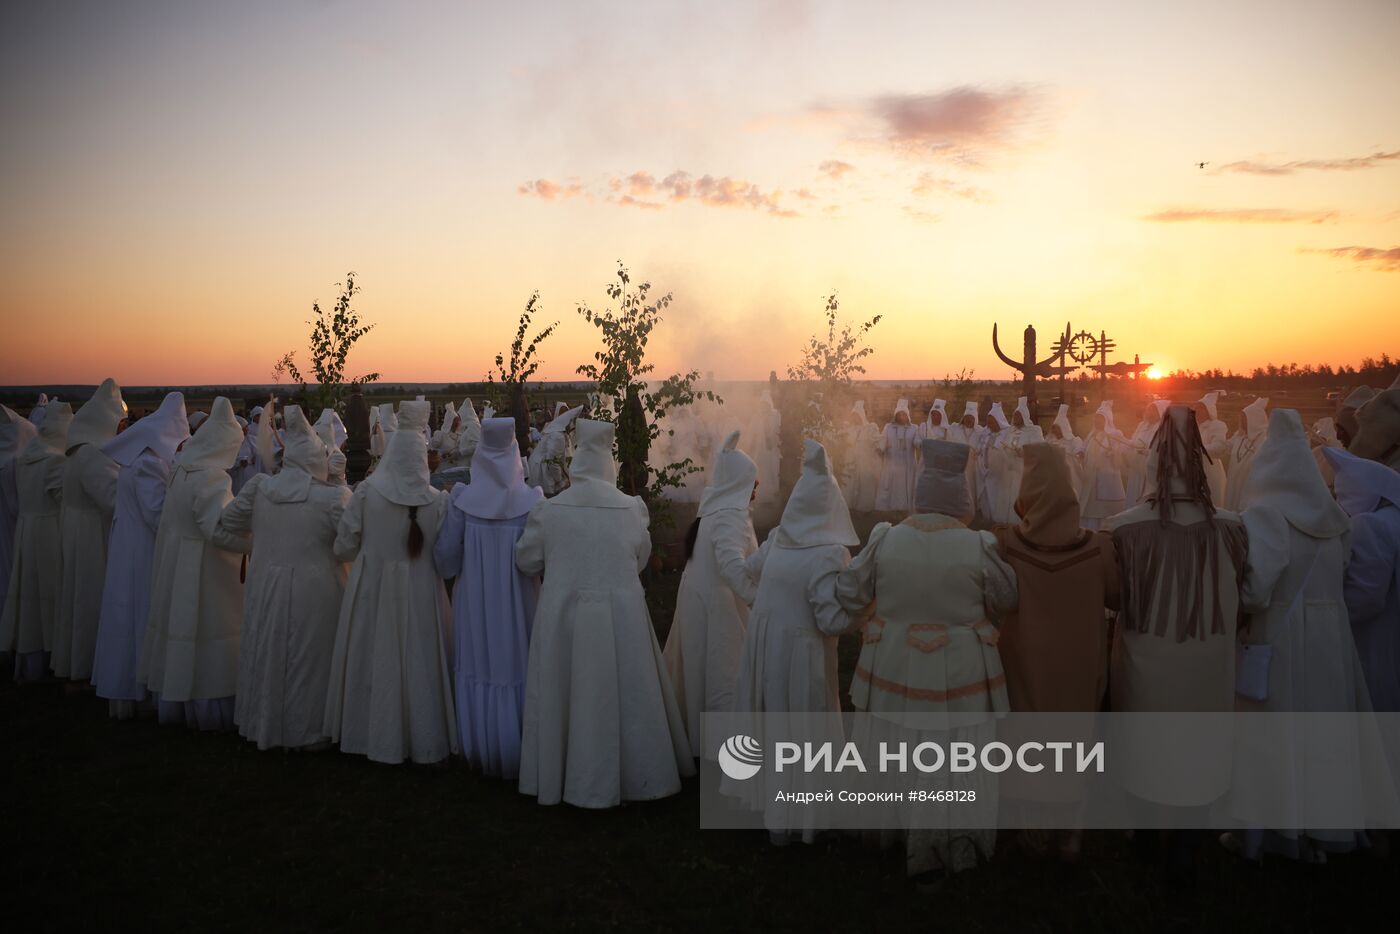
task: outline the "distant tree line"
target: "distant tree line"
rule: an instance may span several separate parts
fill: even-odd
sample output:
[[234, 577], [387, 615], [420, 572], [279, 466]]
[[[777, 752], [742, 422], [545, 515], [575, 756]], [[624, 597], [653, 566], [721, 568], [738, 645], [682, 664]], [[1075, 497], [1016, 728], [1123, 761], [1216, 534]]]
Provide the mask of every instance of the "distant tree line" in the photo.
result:
[[1204, 382], [1226, 388], [1248, 385], [1258, 387], [1347, 387], [1365, 384], [1378, 388], [1388, 387], [1400, 372], [1400, 361], [1392, 359], [1388, 353], [1382, 353], [1379, 358], [1365, 356], [1358, 367], [1347, 364], [1335, 368], [1329, 364], [1269, 364], [1255, 368], [1247, 374], [1238, 374], [1231, 370], [1213, 369], [1200, 370], [1180, 369], [1171, 371], [1166, 378], [1174, 381]]

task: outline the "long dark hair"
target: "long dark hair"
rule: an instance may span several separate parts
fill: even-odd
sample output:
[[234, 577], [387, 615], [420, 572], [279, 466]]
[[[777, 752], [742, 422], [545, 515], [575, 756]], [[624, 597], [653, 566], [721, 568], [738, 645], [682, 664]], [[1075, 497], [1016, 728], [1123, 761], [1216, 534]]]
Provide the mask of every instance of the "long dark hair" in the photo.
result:
[[421, 555], [424, 544], [424, 534], [417, 521], [418, 505], [409, 505], [408, 510], [410, 525], [407, 540], [407, 550], [410, 558], [416, 559]]
[[697, 516], [695, 520], [690, 524], [685, 537], [684, 546], [684, 551], [686, 563], [688, 563], [693, 555], [697, 541], [701, 518]]
[[[1176, 499], [1195, 503], [1205, 511], [1207, 522], [1212, 522], [1216, 512], [1204, 464], [1211, 460], [1202, 439], [1194, 410], [1187, 408], [1184, 430], [1185, 437], [1176, 431], [1168, 408], [1151, 442], [1157, 450], [1156, 480], [1157, 490], [1153, 500], [1163, 524], [1171, 519], [1172, 510], [1171, 478], [1179, 457], [1185, 474], [1181, 477], [1186, 487], [1186, 493]], [[1179, 452], [1179, 448], [1184, 445], [1184, 452]]]

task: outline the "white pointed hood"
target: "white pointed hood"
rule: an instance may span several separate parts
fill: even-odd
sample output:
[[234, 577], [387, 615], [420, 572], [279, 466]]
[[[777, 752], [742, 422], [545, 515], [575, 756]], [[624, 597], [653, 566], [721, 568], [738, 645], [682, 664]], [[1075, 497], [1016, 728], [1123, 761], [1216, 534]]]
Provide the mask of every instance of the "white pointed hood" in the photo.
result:
[[127, 408], [122, 399], [119, 387], [113, 379], [107, 378], [97, 389], [92, 396], [77, 412], [69, 429], [67, 443], [69, 449], [82, 444], [103, 445], [115, 436], [121, 421], [127, 417]]
[[852, 407], [852, 412], [859, 416], [862, 425], [867, 424], [868, 420], [865, 409], [865, 404], [864, 400], [857, 400]]
[[1020, 396], [1017, 401], [1015, 412], [1021, 414], [1024, 427], [1030, 427], [1034, 424], [1031, 418], [1028, 406], [1028, 397]]
[[992, 404], [988, 414], [988, 421], [995, 419], [1003, 430], [1010, 427], [1009, 421], [1005, 415], [1000, 401], [997, 401]]
[[0, 405], [0, 467], [14, 460], [37, 436], [38, 430], [31, 421], [20, 416], [10, 408]]
[[[427, 446], [422, 432], [428, 423], [431, 406], [429, 402], [413, 400], [401, 403], [396, 421], [397, 427], [388, 435], [384, 453], [372, 474], [364, 481], [391, 502], [404, 506], [425, 506], [435, 499], [427, 463]], [[385, 417], [381, 411], [381, 425]]]
[[1246, 436], [1253, 438], [1262, 434], [1268, 429], [1269, 421], [1267, 414], [1268, 397], [1257, 397], [1248, 405], [1244, 407], [1243, 412], [1245, 419], [1245, 430]]
[[1219, 396], [1219, 392], [1209, 392], [1202, 397], [1199, 401], [1205, 408], [1210, 419], [1215, 420], [1219, 418], [1217, 405]]
[[[187, 423], [189, 432], [194, 433], [209, 416], [206, 412], [199, 410], [187, 414]], [[261, 408], [256, 408], [253, 413], [255, 425], [256, 423], [256, 416], [261, 413]]]
[[965, 403], [963, 419], [969, 416], [973, 418], [974, 427], [981, 426], [981, 421], [978, 404], [974, 401], [969, 400]]
[[1335, 472], [1334, 486], [1338, 503], [1352, 517], [1375, 511], [1386, 503], [1400, 508], [1400, 473], [1378, 462], [1356, 456], [1342, 448], [1327, 447], [1322, 453]]
[[1055, 419], [1053, 424], [1059, 427], [1065, 440], [1070, 440], [1076, 438], [1069, 417], [1069, 405], [1063, 403], [1059, 405]]
[[825, 448], [817, 441], [809, 439], [804, 442], [802, 471], [785, 507], [779, 527], [774, 533], [777, 546], [789, 548], [803, 548], [824, 545], [858, 546], [859, 538], [854, 529], [846, 502], [830, 469]]
[[575, 450], [569, 466], [570, 486], [552, 499], [552, 503], [571, 507], [634, 508], [638, 500], [617, 489], [617, 469], [613, 454], [615, 427], [610, 423], [578, 418]]
[[908, 399], [901, 398], [897, 401], [894, 413], [890, 422], [897, 424], [897, 417], [902, 412], [912, 422], [912, 418], [910, 415], [910, 404]]
[[320, 435], [320, 429], [325, 426], [329, 426], [331, 430], [331, 439], [327, 442], [323, 436], [323, 441], [329, 448], [340, 449], [345, 443], [348, 438], [348, 432], [341, 418], [334, 408], [323, 408], [314, 426]]
[[1331, 538], [1346, 532], [1350, 525], [1347, 513], [1332, 497], [1314, 459], [1298, 412], [1291, 409], [1276, 409], [1271, 414], [1265, 439], [1259, 448], [1241, 494], [1241, 510], [1247, 510], [1253, 507], [1270, 507], [1282, 514], [1289, 524], [1299, 531], [1313, 538]]
[[156, 411], [138, 420], [103, 446], [103, 453], [122, 466], [132, 465], [143, 451], [149, 449], [159, 458], [168, 464], [172, 462], [179, 447], [190, 435], [183, 394], [178, 391], [167, 394]]
[[1113, 404], [1111, 400], [1103, 400], [1095, 413], [1096, 416], [1102, 416], [1105, 421], [1105, 433], [1110, 436], [1118, 438], [1124, 437], [1121, 432], [1117, 427], [1114, 420]]
[[328, 475], [328, 449], [306, 418], [304, 413], [299, 405], [289, 405], [284, 410], [285, 437], [282, 466], [284, 470], [291, 467], [306, 473], [316, 480], [325, 481]]
[[470, 398], [464, 398], [463, 402], [456, 410], [457, 414], [462, 418], [462, 429], [464, 433], [470, 426], [475, 426], [479, 431], [483, 427], [480, 421]]
[[318, 420], [315, 430], [319, 438], [326, 447], [328, 452], [327, 465], [327, 482], [337, 485], [346, 485], [346, 471], [347, 459], [345, 454], [335, 443], [334, 427], [330, 424], [321, 424]]
[[399, 429], [399, 419], [395, 412], [393, 403], [383, 403], [379, 406], [380, 418], [380, 425], [387, 439], [388, 436]]
[[[931, 405], [926, 418], [925, 424], [931, 429], [939, 429], [948, 427], [948, 418], [946, 410], [946, 402], [941, 399], [935, 399]], [[935, 412], [939, 415], [939, 420], [935, 424], [934, 417]]]
[[444, 404], [444, 409], [440, 427], [441, 430], [449, 432], [453, 431], [453, 424], [457, 417], [455, 406], [453, 402], [449, 401]]
[[185, 443], [176, 460], [176, 465], [187, 471], [206, 469], [228, 470], [233, 465], [244, 438], [243, 434], [234, 417], [232, 406], [228, 398], [220, 396], [215, 399], [209, 415]]
[[738, 448], [740, 431], [736, 430], [730, 434], [716, 458], [711, 484], [703, 491], [697, 516], [704, 517], [719, 511], [730, 509], [748, 510], [757, 477], [757, 466], [751, 458]]
[[565, 433], [582, 412], [583, 406], [578, 406], [573, 408], [564, 407], [562, 411], [556, 406], [556, 416], [542, 429], [542, 434]]
[[40, 392], [35, 403], [31, 408], [28, 418], [30, 422], [36, 429], [40, 427], [46, 415], [46, 408], [50, 401], [46, 393]]
[[1318, 419], [1314, 424], [1312, 428], [1313, 433], [1327, 446], [1340, 446], [1341, 443], [1336, 431], [1335, 420], [1329, 416]]
[[527, 514], [543, 496], [542, 490], [527, 485], [515, 431], [514, 418], [489, 419], [481, 428], [481, 438], [473, 458], [470, 483], [453, 488], [452, 504], [467, 515], [484, 520], [496, 521], [515, 518]]
[[73, 416], [72, 408], [68, 403], [55, 400], [48, 403], [38, 426], [36, 436], [20, 454], [21, 463], [33, 463], [50, 454], [62, 454], [68, 449], [67, 439]]

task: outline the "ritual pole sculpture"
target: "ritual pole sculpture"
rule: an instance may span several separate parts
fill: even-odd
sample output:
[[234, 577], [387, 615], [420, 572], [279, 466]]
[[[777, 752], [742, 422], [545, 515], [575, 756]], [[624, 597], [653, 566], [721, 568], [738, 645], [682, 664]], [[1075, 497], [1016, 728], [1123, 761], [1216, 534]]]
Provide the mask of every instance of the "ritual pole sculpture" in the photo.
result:
[[1063, 373], [1065, 368], [1055, 366], [1063, 357], [1069, 342], [1070, 331], [1068, 322], [1064, 334], [1058, 342], [1053, 353], [1043, 361], [1037, 361], [1037, 343], [1035, 328], [1030, 325], [1025, 328], [1023, 346], [1023, 360], [1019, 362], [1012, 360], [999, 348], [998, 327], [994, 322], [992, 339], [995, 351], [1004, 364], [1022, 373], [1022, 394], [1026, 397], [1033, 421], [1039, 417], [1036, 393], [1036, 376], [1051, 377], [1058, 372]]

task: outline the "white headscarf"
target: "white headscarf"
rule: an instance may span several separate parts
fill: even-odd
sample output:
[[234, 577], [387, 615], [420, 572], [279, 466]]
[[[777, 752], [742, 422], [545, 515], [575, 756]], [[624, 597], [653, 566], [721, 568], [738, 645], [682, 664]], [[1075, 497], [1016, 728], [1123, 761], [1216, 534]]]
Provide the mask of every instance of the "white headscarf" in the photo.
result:
[[992, 405], [988, 414], [988, 419], [995, 419], [999, 424], [1002, 429], [1010, 428], [1009, 421], [1005, 415], [1000, 401], [996, 401]]
[[1068, 417], [1069, 404], [1060, 404], [1055, 418], [1053, 424], [1059, 427], [1064, 440], [1071, 440], [1076, 437], [1073, 430], [1071, 423]]
[[865, 409], [865, 404], [864, 400], [857, 400], [853, 405], [852, 412], [859, 416], [862, 425], [866, 424], [868, 421]]
[[391, 502], [404, 506], [422, 506], [430, 504], [435, 499], [427, 463], [427, 446], [421, 430], [428, 424], [431, 406], [429, 402], [413, 400], [400, 403], [396, 429], [388, 437], [384, 453], [373, 473], [364, 481]]
[[1219, 392], [1209, 392], [1199, 400], [1206, 410], [1210, 419], [1214, 420], [1218, 419], [1217, 401], [1219, 396]]
[[345, 443], [348, 437], [348, 432], [341, 418], [335, 409], [327, 407], [322, 410], [314, 426], [318, 430], [327, 425], [331, 428], [331, 440], [327, 441], [323, 437], [323, 441], [329, 448], [340, 449]]
[[[187, 417], [188, 429], [191, 433], [195, 432], [210, 415], [200, 410], [196, 411], [189, 413]], [[256, 416], [262, 412], [260, 406], [252, 414], [256, 424]]]
[[1248, 405], [1244, 407], [1243, 412], [1245, 419], [1245, 433], [1247, 437], [1253, 438], [1265, 432], [1269, 426], [1269, 422], [1266, 412], [1268, 397], [1258, 397]]
[[308, 421], [299, 405], [289, 405], [284, 410], [285, 437], [282, 465], [284, 471], [288, 468], [294, 468], [308, 474], [314, 479], [324, 482], [328, 476], [328, 448]]
[[30, 422], [36, 429], [40, 427], [46, 415], [46, 408], [50, 400], [45, 392], [40, 392], [34, 405], [31, 409], [28, 418]]
[[741, 432], [737, 430], [729, 434], [715, 460], [712, 482], [703, 492], [698, 511], [698, 517], [704, 517], [722, 510], [737, 509], [748, 510], [757, 477], [757, 467], [753, 460], [737, 447]]
[[1276, 409], [1271, 414], [1265, 439], [1259, 448], [1241, 494], [1241, 510], [1253, 507], [1271, 507], [1283, 516], [1291, 526], [1308, 536], [1321, 539], [1336, 537], [1347, 531], [1350, 525], [1347, 513], [1333, 498], [1317, 467], [1298, 412], [1291, 409]]
[[610, 423], [578, 418], [575, 451], [569, 466], [570, 486], [550, 500], [555, 504], [574, 507], [634, 508], [639, 500], [616, 489], [617, 469], [613, 456], [615, 427]]
[[804, 443], [802, 471], [785, 507], [779, 527], [775, 532], [775, 544], [787, 548], [804, 548], [825, 545], [859, 545], [859, 540], [851, 521], [848, 507], [837, 483], [831, 473], [825, 448], [816, 440], [807, 439]]
[[1335, 420], [1329, 416], [1318, 419], [1314, 424], [1312, 429], [1314, 434], [1318, 436], [1327, 447], [1340, 447], [1341, 443], [1336, 431]]
[[526, 485], [513, 418], [489, 419], [481, 428], [481, 438], [473, 458], [470, 483], [456, 486], [452, 495], [452, 504], [468, 516], [495, 521], [514, 518], [527, 514], [543, 497], [542, 490]]
[[204, 469], [228, 470], [233, 464], [244, 439], [243, 433], [235, 420], [231, 403], [227, 397], [220, 396], [215, 399], [209, 415], [183, 446], [176, 460], [177, 466], [189, 472]]
[[908, 399], [899, 399], [896, 404], [895, 410], [891, 420], [892, 423], [897, 423], [897, 417], [902, 411], [908, 419], [909, 417], [912, 425], [912, 419], [909, 414], [909, 408], [910, 404]]
[[[939, 399], [935, 399], [931, 405], [927, 415], [925, 424], [930, 430], [945, 429], [948, 427], [948, 419], [945, 400]], [[939, 424], [935, 425], [933, 421], [933, 416], [935, 412], [939, 414], [940, 418]]]
[[453, 423], [457, 417], [455, 407], [453, 402], [449, 401], [444, 404], [443, 416], [441, 421], [440, 430], [451, 432], [453, 429]]
[[15, 458], [38, 434], [38, 430], [30, 420], [20, 417], [17, 413], [5, 406], [0, 405], [0, 466], [7, 464]]
[[479, 430], [482, 426], [481, 423], [470, 399], [465, 397], [462, 403], [456, 411], [462, 420], [462, 429], [464, 433], [470, 425], [475, 425]]
[[974, 427], [980, 426], [981, 422], [978, 405], [975, 401], [968, 400], [965, 404], [963, 418], [971, 416], [974, 422]]
[[1123, 438], [1121, 431], [1117, 428], [1114, 419], [1113, 407], [1111, 399], [1102, 401], [1095, 414], [1104, 418], [1105, 422], [1105, 433], [1112, 437]]
[[1335, 472], [1334, 486], [1339, 504], [1349, 515], [1354, 516], [1375, 511], [1387, 502], [1393, 506], [1400, 507], [1400, 473], [1378, 462], [1356, 456], [1341, 448], [1328, 447], [1323, 450], [1324, 456]]
[[383, 403], [379, 406], [380, 414], [380, 422], [381, 428], [387, 439], [388, 436], [399, 429], [399, 421], [395, 411], [393, 403]]
[[89, 400], [83, 404], [74, 417], [69, 429], [67, 443], [69, 449], [82, 444], [102, 445], [115, 436], [121, 421], [127, 417], [127, 408], [122, 399], [119, 388], [113, 379], [107, 378], [97, 389]]
[[50, 454], [62, 454], [68, 449], [67, 439], [73, 416], [71, 407], [68, 403], [55, 400], [46, 404], [44, 414], [39, 423], [36, 436], [20, 453], [21, 463], [33, 463]]
[[346, 485], [346, 471], [347, 459], [345, 454], [335, 443], [335, 434], [333, 425], [318, 423], [315, 429], [318, 436], [327, 449], [328, 453], [327, 465], [328, 469], [327, 482], [338, 485]]
[[1017, 401], [1015, 412], [1021, 415], [1023, 422], [1023, 426], [1028, 428], [1033, 425], [1028, 406], [1028, 398], [1025, 396], [1020, 396]]
[[580, 415], [583, 407], [579, 406], [572, 408], [565, 407], [561, 413], [556, 407], [556, 415], [542, 430], [542, 434], [564, 433]]
[[167, 394], [156, 411], [142, 418], [103, 445], [103, 453], [122, 466], [132, 465], [143, 451], [148, 449], [168, 465], [172, 461], [179, 446], [190, 437], [183, 395], [179, 391]]

